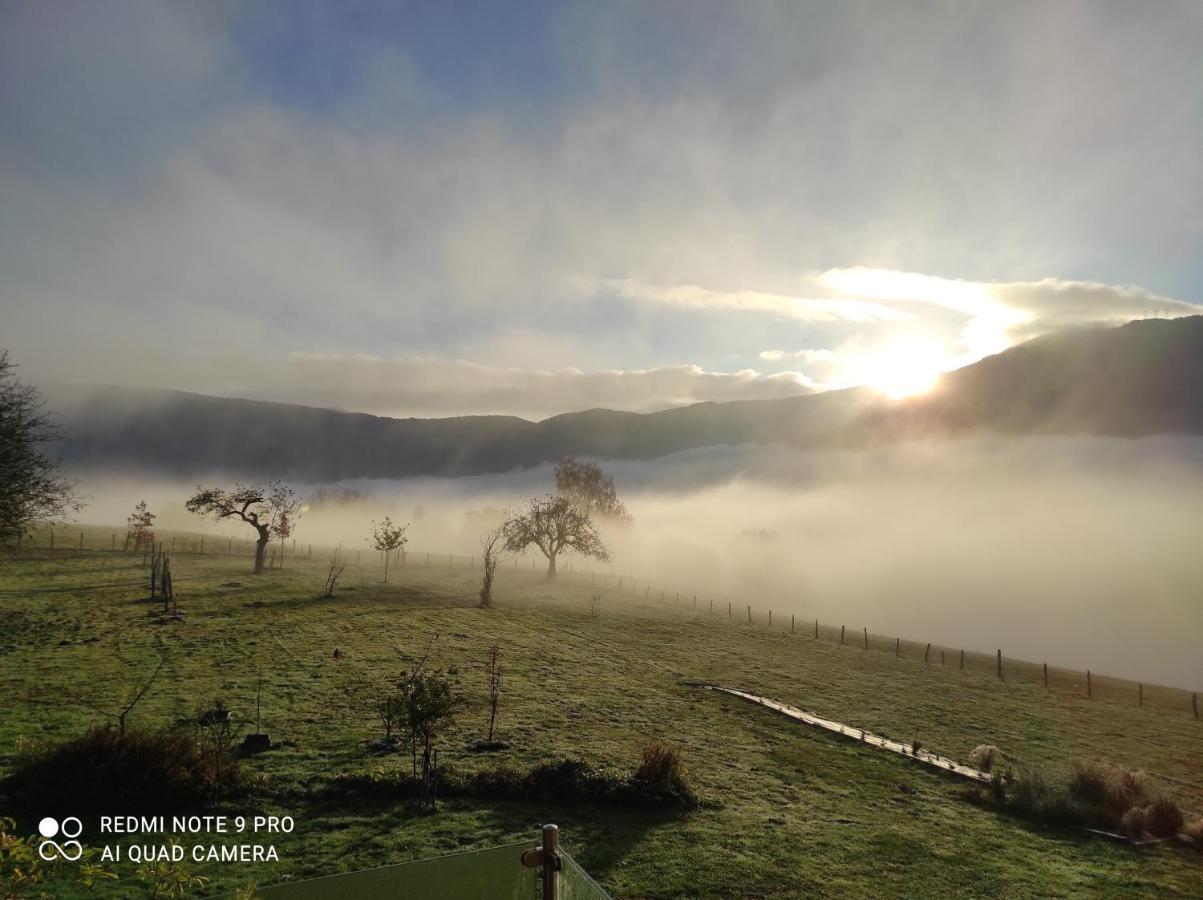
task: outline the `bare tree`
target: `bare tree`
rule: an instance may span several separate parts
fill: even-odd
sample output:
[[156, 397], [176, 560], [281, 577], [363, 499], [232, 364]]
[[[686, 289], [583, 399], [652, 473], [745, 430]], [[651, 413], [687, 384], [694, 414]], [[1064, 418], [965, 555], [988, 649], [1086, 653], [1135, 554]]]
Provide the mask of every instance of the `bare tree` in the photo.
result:
[[271, 529], [273, 536], [278, 537], [280, 542], [279, 555], [279, 567], [283, 569], [285, 546], [285, 540], [295, 532], [296, 524], [303, 512], [303, 498], [296, 495], [292, 488], [278, 481], [272, 485], [268, 504], [276, 511]]
[[404, 552], [403, 548], [408, 541], [406, 534], [409, 524], [401, 525], [392, 522], [391, 517], [387, 517], [381, 522], [372, 521], [373, 531], [368, 541], [371, 546], [384, 554], [384, 582], [388, 583], [388, 573], [390, 557], [392, 553], [398, 550]]
[[107, 707], [103, 707], [82, 698], [75, 698], [76, 702], [116, 721], [120, 736], [125, 737], [128, 717], [142, 700], [158, 677], [168, 661], [168, 655], [164, 652], [160, 657], [158, 664], [147, 679], [139, 687], [135, 684], [122, 705], [115, 710]]
[[198, 486], [196, 493], [187, 501], [186, 508], [191, 512], [219, 521], [229, 518], [237, 518], [255, 528], [258, 536], [256, 545], [254, 574], [263, 574], [266, 550], [281, 514], [296, 496], [291, 490], [277, 481], [266, 485], [256, 484], [245, 485], [237, 484], [231, 492], [218, 488], [202, 488]]
[[46, 446], [60, 439], [59, 431], [46, 412], [40, 394], [34, 387], [23, 384], [16, 376], [6, 351], [0, 351], [0, 544], [19, 538], [29, 526], [38, 521], [57, 518], [79, 510], [81, 503], [75, 494], [76, 483], [61, 476], [58, 460], [47, 454]]
[[579, 510], [587, 515], [623, 520], [631, 519], [625, 506], [618, 498], [612, 477], [605, 474], [596, 463], [579, 461], [570, 456], [564, 456], [555, 468], [556, 493], [572, 500]]
[[501, 680], [500, 651], [498, 645], [492, 645], [490, 652], [489, 677], [489, 693], [490, 715], [488, 735], [487, 740], [491, 742], [494, 737], [495, 727], [500, 698]]
[[480, 590], [480, 608], [491, 608], [491, 593], [496, 570], [499, 560], [505, 549], [505, 535], [503, 527], [497, 527], [481, 536], [480, 542], [482, 550], [483, 570], [482, 586]]
[[332, 598], [338, 581], [345, 569], [345, 564], [341, 559], [337, 550], [329, 562], [328, 569], [326, 574], [324, 592], [323, 597], [328, 598]]
[[530, 498], [523, 512], [512, 515], [503, 527], [506, 541], [505, 549], [512, 552], [520, 552], [532, 545], [536, 546], [548, 560], [547, 580], [554, 580], [556, 573], [556, 560], [561, 552], [568, 550], [605, 562], [611, 558], [588, 514], [584, 512], [569, 497], [549, 494], [542, 497]]
[[126, 548], [133, 541], [135, 552], [140, 552], [144, 545], [152, 544], [154, 539], [153, 525], [156, 515], [149, 511], [146, 501], [142, 500], [134, 509], [133, 513], [127, 519], [127, 529]]

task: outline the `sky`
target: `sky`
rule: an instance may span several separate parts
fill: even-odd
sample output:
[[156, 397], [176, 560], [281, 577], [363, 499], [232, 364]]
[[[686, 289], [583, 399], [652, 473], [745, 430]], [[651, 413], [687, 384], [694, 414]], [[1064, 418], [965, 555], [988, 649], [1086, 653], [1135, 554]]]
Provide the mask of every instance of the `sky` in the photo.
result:
[[29, 379], [145, 385], [403, 415], [516, 414], [534, 418], [595, 406], [643, 411], [702, 400], [784, 396], [863, 383], [896, 396], [923, 390], [942, 372], [1053, 329], [1203, 312], [1203, 4], [1192, 2], [709, 3], [144, 3], [8, 2], [0, 5], [0, 340]]

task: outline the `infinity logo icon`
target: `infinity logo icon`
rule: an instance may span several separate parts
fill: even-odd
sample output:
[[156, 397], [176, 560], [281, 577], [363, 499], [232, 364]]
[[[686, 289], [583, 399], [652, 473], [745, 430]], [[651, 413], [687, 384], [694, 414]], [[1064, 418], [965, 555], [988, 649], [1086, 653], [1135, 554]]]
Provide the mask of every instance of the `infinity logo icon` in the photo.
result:
[[[83, 849], [82, 844], [76, 839], [82, 832], [82, 821], [75, 817], [66, 817], [61, 824], [52, 817], [44, 817], [39, 824], [39, 832], [44, 839], [38, 847], [39, 856], [45, 861], [53, 861], [60, 858], [66, 861], [76, 862], [82, 857]], [[52, 839], [61, 834], [66, 840], [61, 844]]]

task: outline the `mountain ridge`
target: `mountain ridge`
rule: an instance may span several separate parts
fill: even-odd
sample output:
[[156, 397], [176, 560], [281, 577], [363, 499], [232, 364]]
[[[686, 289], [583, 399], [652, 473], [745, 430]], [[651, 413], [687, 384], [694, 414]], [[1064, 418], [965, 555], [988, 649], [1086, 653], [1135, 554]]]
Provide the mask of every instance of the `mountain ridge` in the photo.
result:
[[314, 481], [366, 478], [492, 474], [535, 466], [569, 455], [611, 459], [653, 458], [684, 450], [716, 445], [781, 443], [798, 447], [855, 446], [902, 440], [950, 437], [976, 431], [1008, 433], [1083, 433], [1130, 436], [1168, 432], [1203, 433], [1203, 315], [1170, 320], [1142, 320], [1121, 326], [1078, 329], [1036, 338], [944, 376], [929, 394], [900, 401], [889, 401], [862, 387], [783, 398], [696, 403], [646, 414], [597, 408], [559, 414], [537, 421], [506, 415], [472, 415], [431, 419], [386, 417], [261, 400], [246, 400], [159, 389], [61, 385], [47, 391], [47, 399], [59, 414], [67, 439], [63, 457], [71, 466], [193, 476], [222, 473], [245, 477], [278, 477]]

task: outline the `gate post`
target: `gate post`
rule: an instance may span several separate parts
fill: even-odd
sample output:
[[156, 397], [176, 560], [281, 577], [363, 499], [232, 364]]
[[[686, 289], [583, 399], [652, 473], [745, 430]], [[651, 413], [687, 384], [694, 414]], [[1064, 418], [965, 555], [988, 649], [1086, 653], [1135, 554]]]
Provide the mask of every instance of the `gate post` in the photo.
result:
[[530, 868], [541, 867], [543, 884], [542, 895], [543, 900], [558, 900], [558, 883], [557, 874], [562, 865], [557, 851], [558, 841], [558, 827], [553, 824], [543, 825], [541, 847], [528, 850], [523, 853], [521, 859], [523, 865]]

